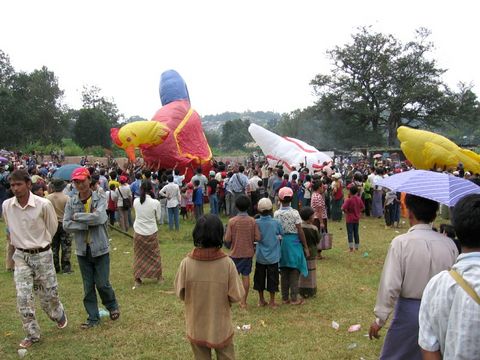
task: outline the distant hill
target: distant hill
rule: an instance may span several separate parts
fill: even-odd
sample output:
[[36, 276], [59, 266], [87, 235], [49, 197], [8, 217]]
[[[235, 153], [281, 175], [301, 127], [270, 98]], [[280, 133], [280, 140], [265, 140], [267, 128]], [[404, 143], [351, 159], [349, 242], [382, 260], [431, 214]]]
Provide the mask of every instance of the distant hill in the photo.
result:
[[269, 111], [270, 112], [256, 111], [258, 112], [246, 111], [242, 113], [236, 112], [225, 112], [221, 114], [213, 115], [206, 115], [202, 117], [202, 123], [204, 130], [209, 131], [220, 131], [222, 126], [224, 122], [237, 119], [248, 120], [253, 123], [259, 124], [259, 125], [271, 128], [275, 127], [278, 122], [281, 118], [281, 114]]

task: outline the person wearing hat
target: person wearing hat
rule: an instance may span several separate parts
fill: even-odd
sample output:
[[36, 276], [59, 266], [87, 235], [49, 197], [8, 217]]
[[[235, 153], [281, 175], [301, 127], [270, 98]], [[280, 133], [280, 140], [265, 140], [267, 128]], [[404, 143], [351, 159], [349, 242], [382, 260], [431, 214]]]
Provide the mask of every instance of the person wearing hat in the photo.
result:
[[254, 278], [254, 290], [258, 291], [259, 295], [259, 306], [263, 306], [267, 305], [264, 296], [264, 291], [268, 290], [270, 297], [268, 304], [271, 308], [276, 308], [275, 297], [275, 293], [279, 291], [279, 271], [278, 264], [280, 260], [280, 242], [283, 232], [280, 222], [272, 217], [272, 210], [273, 206], [270, 198], [263, 198], [258, 201], [257, 209], [260, 215], [256, 222], [259, 229], [261, 238], [256, 247], [256, 260]]
[[283, 229], [283, 237], [281, 245], [281, 255], [279, 265], [281, 273], [281, 283], [282, 303], [287, 304], [300, 305], [304, 303], [303, 298], [298, 299], [299, 290], [298, 287], [300, 274], [305, 277], [309, 276], [306, 259], [310, 254], [302, 227], [301, 226], [302, 220], [298, 211], [294, 209], [290, 206], [293, 196], [293, 190], [288, 187], [284, 187], [279, 190], [278, 194], [281, 204], [281, 208], [274, 213], [274, 217], [280, 221]]
[[18, 345], [23, 348], [28, 348], [40, 340], [40, 329], [35, 314], [34, 289], [36, 295], [40, 296], [42, 309], [46, 312], [49, 318], [56, 323], [58, 328], [62, 329], [67, 326], [67, 318], [58, 294], [58, 285], [53, 260], [51, 246], [52, 235], [56, 232], [58, 223], [54, 208], [51, 202], [34, 194], [30, 191], [32, 184], [30, 176], [26, 170], [14, 170], [10, 176], [10, 186], [14, 196], [3, 203], [3, 216], [9, 231], [11, 243], [16, 248], [13, 258], [15, 265], [14, 277], [17, 293], [17, 308], [20, 313], [26, 337]]
[[207, 184], [207, 188], [210, 207], [210, 213], [216, 215], [218, 215], [218, 196], [217, 192], [219, 183], [216, 179], [215, 176], [215, 170], [214, 172], [213, 170], [209, 172], [209, 178], [210, 178]]
[[120, 316], [118, 304], [115, 293], [109, 280], [110, 267], [109, 244], [107, 229], [108, 216], [106, 212], [107, 200], [104, 192], [92, 191], [90, 185], [91, 177], [89, 171], [85, 168], [78, 168], [73, 171], [71, 178], [78, 191], [78, 195], [71, 197], [66, 205], [63, 220], [63, 226], [66, 231], [73, 232], [76, 244], [76, 252], [84, 288], [84, 296], [83, 303], [88, 315], [87, 321], [81, 325], [81, 329], [89, 329], [99, 324], [100, 319], [96, 291], [98, 291], [103, 304], [110, 313], [111, 320], [117, 320]]
[[[65, 182], [60, 179], [52, 179], [51, 186], [52, 192], [46, 198], [53, 204], [58, 221], [57, 230], [52, 240], [52, 246], [53, 258], [56, 272], [58, 273], [61, 271], [68, 274], [72, 272], [70, 259], [71, 257], [71, 246], [72, 240], [70, 234], [63, 229], [63, 220], [65, 207], [69, 197], [62, 192], [65, 186]], [[60, 247], [61, 249], [61, 262], [60, 259]]]

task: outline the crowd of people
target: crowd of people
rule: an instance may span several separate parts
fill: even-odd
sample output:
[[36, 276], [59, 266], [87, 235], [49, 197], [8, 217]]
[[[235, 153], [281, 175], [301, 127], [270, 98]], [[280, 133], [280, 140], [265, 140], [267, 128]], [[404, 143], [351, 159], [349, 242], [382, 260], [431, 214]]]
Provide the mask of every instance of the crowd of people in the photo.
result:
[[[451, 293], [458, 283], [442, 274], [453, 266], [478, 291], [478, 253], [480, 245], [475, 239], [480, 229], [472, 216], [479, 216], [480, 199], [470, 195], [455, 208], [442, 212], [453, 217], [457, 244], [431, 228], [438, 211], [438, 203], [412, 195], [395, 193], [376, 184], [380, 178], [411, 169], [407, 163], [384, 160], [350, 162], [346, 159], [324, 164], [313, 172], [304, 164], [290, 167], [265, 163], [214, 163], [205, 175], [200, 167], [190, 179], [176, 168], [152, 171], [139, 164], [132, 164], [122, 169], [116, 164], [88, 163], [87, 159], [72, 172], [68, 180], [55, 178], [55, 172], [61, 164], [56, 161], [37, 163], [32, 156], [22, 157], [0, 166], [0, 199], [7, 228], [7, 269], [13, 271], [17, 290], [18, 307], [27, 336], [19, 344], [26, 349], [40, 340], [40, 330], [34, 314], [33, 284], [42, 289], [39, 293], [43, 309], [59, 328], [67, 327], [67, 317], [58, 295], [56, 273], [72, 273], [71, 256], [72, 236], [84, 287], [84, 305], [88, 318], [80, 327], [87, 330], [100, 323], [97, 294], [115, 322], [120, 316], [120, 309], [109, 276], [110, 266], [108, 224], [119, 227], [125, 234], [133, 227], [134, 249], [133, 279], [137, 287], [146, 279], [163, 281], [160, 251], [158, 243], [158, 224], [168, 224], [169, 231], [179, 231], [181, 224], [180, 219], [195, 223], [193, 237], [195, 249], [181, 263], [175, 279], [176, 294], [185, 302], [187, 334], [196, 358], [208, 358], [211, 348], [227, 358], [234, 356], [230, 304], [238, 301], [246, 309], [254, 260], [253, 289], [258, 292], [258, 306], [278, 307], [275, 294], [280, 291], [282, 305], [302, 305], [307, 299], [316, 295], [316, 261], [322, 258], [322, 240], [331, 221], [338, 222], [345, 218], [349, 252], [357, 252], [360, 247], [359, 223], [362, 217], [384, 218], [386, 228], [399, 227], [402, 212], [412, 226], [407, 233], [396, 237], [391, 244], [385, 261], [374, 311], [376, 317], [368, 334], [375, 339], [391, 314], [395, 313], [382, 350], [382, 358], [414, 359], [421, 357], [421, 345], [425, 356], [468, 353], [480, 355], [478, 346], [466, 345], [464, 350], [456, 344], [465, 340], [451, 337], [445, 329], [451, 327], [471, 329], [480, 324], [479, 310], [470, 304], [472, 297], [460, 297], [469, 310], [470, 319], [459, 313], [455, 321], [450, 322], [447, 315], [450, 308], [461, 309]], [[460, 166], [454, 174], [478, 182], [478, 175], [471, 175]], [[214, 301], [216, 305], [208, 307], [213, 314], [205, 315], [204, 301]], [[229, 217], [225, 231], [219, 216]], [[431, 300], [440, 292], [444, 302]], [[446, 318], [446, 323], [439, 324], [438, 313]], [[422, 295], [431, 302], [432, 306], [424, 306]], [[224, 246], [230, 249], [228, 256], [220, 249]], [[203, 214], [207, 202], [210, 214]], [[444, 224], [445, 232], [453, 229]], [[201, 319], [210, 319], [206, 325]]]

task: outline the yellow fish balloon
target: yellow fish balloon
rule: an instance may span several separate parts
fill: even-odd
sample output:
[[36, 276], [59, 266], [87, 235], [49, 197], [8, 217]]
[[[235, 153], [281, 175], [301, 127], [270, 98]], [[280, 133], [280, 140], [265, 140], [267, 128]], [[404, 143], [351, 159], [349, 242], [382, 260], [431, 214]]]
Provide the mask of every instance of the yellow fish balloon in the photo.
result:
[[459, 163], [463, 164], [465, 170], [474, 173], [480, 173], [480, 156], [474, 152], [460, 147], [450, 140], [443, 136], [428, 131], [415, 129], [404, 126], [400, 126], [397, 130], [397, 136], [401, 144], [401, 148], [406, 157], [412, 164], [415, 168], [427, 170], [439, 168], [446, 169], [456, 169]]
[[119, 128], [111, 128], [111, 137], [117, 145], [125, 150], [128, 157], [131, 161], [135, 161], [135, 148], [145, 148], [151, 146], [162, 144], [169, 134], [169, 129], [164, 125], [156, 121], [136, 121]]

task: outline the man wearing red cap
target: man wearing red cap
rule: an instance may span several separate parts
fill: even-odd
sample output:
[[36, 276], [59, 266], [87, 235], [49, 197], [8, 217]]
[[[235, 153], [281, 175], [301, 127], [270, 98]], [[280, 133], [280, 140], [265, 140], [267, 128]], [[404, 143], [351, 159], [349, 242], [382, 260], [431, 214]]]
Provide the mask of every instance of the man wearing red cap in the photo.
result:
[[81, 325], [81, 329], [87, 329], [98, 325], [100, 320], [96, 292], [98, 291], [103, 304], [109, 312], [111, 320], [117, 320], [120, 314], [114, 291], [109, 281], [110, 262], [109, 255], [109, 244], [107, 230], [108, 216], [106, 212], [107, 200], [104, 194], [97, 191], [92, 191], [90, 187], [90, 172], [85, 168], [77, 168], [72, 174], [71, 179], [75, 184], [79, 194], [70, 198], [65, 208], [63, 224], [65, 230], [74, 233], [76, 245], [76, 252], [84, 286], [84, 305], [88, 315], [87, 322]]

